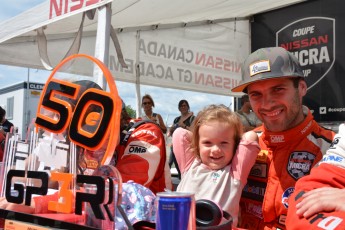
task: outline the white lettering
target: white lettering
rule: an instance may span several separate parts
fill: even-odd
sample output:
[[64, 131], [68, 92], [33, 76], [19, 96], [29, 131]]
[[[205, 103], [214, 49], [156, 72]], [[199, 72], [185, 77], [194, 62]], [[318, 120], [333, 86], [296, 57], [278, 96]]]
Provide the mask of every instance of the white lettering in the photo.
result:
[[303, 70], [303, 73], [304, 77], [308, 77], [309, 75], [310, 73], [311, 75], [311, 69], [305, 69], [307, 70]]
[[345, 108], [328, 108], [328, 112], [344, 112], [345, 110]]
[[303, 50], [294, 52], [294, 54], [298, 59], [302, 67], [303, 66], [315, 64], [319, 64], [325, 62], [330, 62], [330, 59], [327, 47], [325, 46], [324, 46], [319, 49], [315, 48], [307, 50]]
[[295, 29], [293, 32], [293, 37], [296, 37], [308, 34], [310, 34], [314, 33], [314, 27], [316, 26], [311, 26], [307, 27], [298, 29]]
[[155, 137], [156, 139], [157, 137], [154, 132], [153, 132], [149, 130], [140, 130], [132, 134], [132, 138], [133, 137], [137, 136], [143, 133], [146, 134], [148, 134]]
[[284, 136], [282, 135], [272, 135], [271, 137], [271, 141], [274, 143], [281, 143], [285, 141]]
[[310, 164], [302, 163], [298, 163], [290, 162], [289, 165], [289, 169], [299, 169], [305, 171], [309, 171], [310, 169]]
[[328, 230], [332, 230], [337, 228], [336, 227], [344, 220], [342, 219], [337, 217], [331, 216], [329, 216], [318, 223], [318, 227]]

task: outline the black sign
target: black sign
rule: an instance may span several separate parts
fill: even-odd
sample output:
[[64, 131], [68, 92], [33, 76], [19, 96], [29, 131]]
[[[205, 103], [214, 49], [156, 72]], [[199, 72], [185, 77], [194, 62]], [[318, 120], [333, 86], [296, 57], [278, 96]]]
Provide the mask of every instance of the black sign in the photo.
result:
[[40, 90], [42, 90], [44, 88], [44, 84], [34, 83], [29, 83], [29, 89]]
[[308, 86], [308, 90], [303, 102], [312, 112], [316, 121], [321, 122], [326, 122], [339, 123], [345, 120], [345, 80], [345, 57], [342, 51], [345, 49], [345, 27], [341, 26], [345, 23], [345, 14], [338, 9], [345, 9], [345, 1], [337, 0], [328, 1], [318, 0], [313, 1], [308, 1], [296, 4], [283, 8], [260, 14], [254, 15], [251, 25], [252, 51], [265, 47], [279, 46], [284, 48], [293, 53], [298, 59], [302, 67], [305, 78]]
[[276, 46], [280, 46], [293, 53], [298, 59], [302, 68], [309, 89], [316, 85], [322, 78], [324, 78], [334, 64], [335, 60], [335, 38], [334, 34], [335, 26], [335, 19], [320, 17], [310, 17], [301, 19], [287, 25], [276, 33]]

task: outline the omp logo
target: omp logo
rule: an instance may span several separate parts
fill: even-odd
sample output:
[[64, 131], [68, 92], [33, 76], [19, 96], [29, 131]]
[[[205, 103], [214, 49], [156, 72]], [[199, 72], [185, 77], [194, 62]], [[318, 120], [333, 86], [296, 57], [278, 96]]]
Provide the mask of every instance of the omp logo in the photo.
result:
[[147, 148], [143, 146], [137, 145], [130, 145], [129, 148], [129, 153], [143, 153], [147, 152]]
[[271, 135], [270, 138], [272, 143], [280, 143], [285, 142], [284, 136], [282, 135]]

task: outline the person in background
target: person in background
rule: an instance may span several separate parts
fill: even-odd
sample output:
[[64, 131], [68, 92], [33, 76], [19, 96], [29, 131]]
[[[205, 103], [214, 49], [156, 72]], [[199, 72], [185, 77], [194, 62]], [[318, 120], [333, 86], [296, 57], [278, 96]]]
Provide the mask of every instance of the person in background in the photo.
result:
[[[180, 110], [181, 115], [175, 118], [173, 122], [173, 124], [169, 129], [168, 133], [167, 134], [168, 137], [173, 135], [173, 132], [179, 127], [189, 130], [191, 129], [192, 123], [195, 117], [193, 113], [193, 112], [190, 111], [190, 107], [188, 101], [183, 99], [179, 101], [178, 106], [179, 112]], [[169, 166], [171, 169], [173, 162], [178, 173], [178, 178], [181, 179], [181, 175], [173, 150], [173, 146], [170, 147], [171, 150], [169, 158]]]
[[1, 106], [0, 108], [0, 125], [2, 128], [0, 130], [1, 133], [5, 135], [7, 134], [5, 133], [11, 132], [13, 131], [14, 125], [6, 119], [6, 112]]
[[3, 160], [4, 150], [6, 138], [6, 133], [11, 132], [13, 132], [14, 125], [6, 119], [6, 112], [0, 105], [0, 162], [4, 161]]
[[286, 223], [287, 228], [292, 230], [307, 229], [324, 229], [341, 230], [345, 229], [345, 138], [345, 124], [341, 124], [338, 133], [335, 137], [332, 144], [322, 159], [311, 171], [310, 175], [304, 177], [297, 181], [293, 195], [289, 200], [289, 205]]
[[151, 96], [147, 94], [142, 97], [142, 107], [144, 111], [145, 115], [141, 117], [141, 119], [146, 120], [150, 120], [158, 124], [164, 134], [167, 132], [167, 129], [165, 125], [161, 115], [157, 113], [154, 113], [153, 110], [152, 110], [155, 105], [153, 100]]
[[243, 190], [241, 201], [241, 222], [239, 227], [250, 229], [286, 229], [285, 224], [288, 206], [288, 200], [293, 192], [297, 180], [309, 174], [312, 167], [318, 162], [329, 147], [334, 137], [334, 132], [321, 127], [314, 119], [309, 109], [301, 103], [307, 92], [307, 87], [301, 67], [296, 57], [291, 53], [280, 47], [261, 48], [249, 55], [242, 68], [242, 80], [239, 85], [233, 88], [231, 92], [240, 92], [247, 93], [253, 110], [257, 116], [264, 124], [255, 129], [259, 136], [261, 150], [250, 173], [247, 184]]
[[251, 167], [254, 163], [257, 155], [259, 151], [258, 138], [255, 132], [251, 131], [242, 135], [243, 131], [242, 123], [236, 114], [223, 105], [210, 105], [199, 112], [195, 119], [192, 132], [181, 128], [176, 129], [173, 135], [173, 145], [176, 157], [178, 163], [182, 174], [182, 178], [177, 188], [177, 192], [190, 192], [195, 194], [195, 200], [204, 199], [211, 200], [217, 204], [225, 211], [230, 214], [233, 220], [233, 227], [237, 227], [239, 207], [239, 202], [242, 190], [245, 184]]
[[4, 134], [0, 132], [0, 162], [1, 162], [3, 161], [4, 151], [6, 138]]
[[241, 109], [238, 110], [237, 113], [240, 117], [241, 120], [244, 127], [244, 131], [247, 131], [252, 130], [257, 127], [261, 125], [262, 125], [262, 123], [255, 114], [252, 110], [251, 104], [250, 104], [248, 95], [243, 95], [241, 98]]

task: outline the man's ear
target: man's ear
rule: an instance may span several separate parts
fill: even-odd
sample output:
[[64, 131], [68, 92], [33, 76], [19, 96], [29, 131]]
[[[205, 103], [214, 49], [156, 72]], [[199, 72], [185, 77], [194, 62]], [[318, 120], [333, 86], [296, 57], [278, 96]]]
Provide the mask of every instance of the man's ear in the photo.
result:
[[299, 83], [299, 92], [301, 97], [302, 95], [302, 97], [306, 95], [307, 91], [307, 85], [305, 80], [300, 80]]

